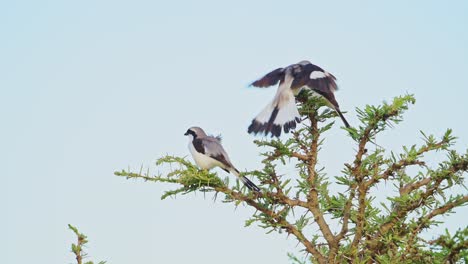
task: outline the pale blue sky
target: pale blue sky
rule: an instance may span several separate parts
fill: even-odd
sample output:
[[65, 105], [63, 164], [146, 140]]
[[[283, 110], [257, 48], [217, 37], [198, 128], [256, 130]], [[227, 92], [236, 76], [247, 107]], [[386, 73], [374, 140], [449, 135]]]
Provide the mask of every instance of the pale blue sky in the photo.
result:
[[[325, 68], [337, 76], [341, 90], [335, 95], [351, 124], [357, 124], [354, 107], [377, 103], [405, 93], [415, 93], [418, 103], [407, 113], [405, 122], [378, 139], [379, 144], [398, 150], [401, 144], [410, 144], [420, 139], [419, 130], [439, 135], [447, 128], [452, 128], [459, 139], [455, 148], [463, 152], [468, 146], [467, 106], [468, 89], [468, 3], [464, 1], [389, 1], [385, 4], [374, 1], [347, 2], [325, 1], [177, 1], [88, 1], [18, 1], [0, 2], [0, 159], [3, 177], [0, 194], [2, 213], [0, 220], [2, 263], [73, 263], [69, 247], [74, 238], [67, 228], [68, 222], [76, 226], [90, 237], [89, 253], [92, 258], [114, 264], [145, 263], [286, 263], [286, 251], [297, 252], [296, 241], [283, 235], [266, 235], [259, 227], [243, 228], [244, 221], [253, 210], [214, 202], [202, 195], [191, 195], [160, 201], [159, 197], [168, 186], [126, 180], [112, 175], [115, 170], [153, 166], [154, 159], [164, 154], [187, 155], [187, 139], [183, 135], [188, 126], [199, 125], [212, 134], [223, 133], [225, 147], [240, 170], [257, 168], [260, 158], [246, 129], [250, 121], [273, 96], [275, 89], [261, 90], [247, 87], [248, 83], [271, 69], [307, 59]], [[330, 132], [320, 160], [331, 176], [338, 175], [344, 162], [349, 162], [355, 146], [337, 125]], [[459, 215], [447, 219], [450, 229], [463, 225], [468, 214], [464, 208]]]

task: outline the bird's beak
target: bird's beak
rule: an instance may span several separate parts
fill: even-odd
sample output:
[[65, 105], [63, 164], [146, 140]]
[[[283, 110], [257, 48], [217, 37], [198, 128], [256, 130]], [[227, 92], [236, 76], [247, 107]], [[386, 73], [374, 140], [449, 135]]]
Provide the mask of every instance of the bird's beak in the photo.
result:
[[185, 136], [189, 135], [188, 134], [188, 132], [184, 133]]

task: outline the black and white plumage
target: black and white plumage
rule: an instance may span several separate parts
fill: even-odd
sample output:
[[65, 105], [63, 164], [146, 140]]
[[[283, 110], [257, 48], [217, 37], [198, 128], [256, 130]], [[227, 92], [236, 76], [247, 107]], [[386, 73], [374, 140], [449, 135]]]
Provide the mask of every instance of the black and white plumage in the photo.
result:
[[208, 136], [200, 127], [190, 127], [184, 135], [189, 136], [189, 149], [195, 162], [200, 168], [209, 170], [214, 167], [219, 167], [229, 173], [233, 174], [237, 177], [251, 190], [256, 192], [260, 192], [260, 188], [244, 176], [240, 176], [239, 172], [233, 165], [221, 144], [221, 138], [219, 137]]
[[280, 137], [282, 130], [286, 133], [295, 128], [297, 123], [301, 121], [294, 97], [303, 89], [310, 89], [314, 95], [321, 96], [326, 99], [330, 107], [336, 111], [343, 121], [346, 127], [350, 127], [340, 110], [339, 106], [334, 96], [334, 92], [338, 89], [335, 76], [319, 67], [307, 61], [303, 61], [283, 68], [275, 69], [261, 78], [253, 82], [251, 86], [263, 88], [275, 85], [279, 82], [277, 92], [272, 102], [265, 107], [253, 120], [248, 129], [248, 133], [263, 133], [267, 135], [271, 133], [270, 135]]

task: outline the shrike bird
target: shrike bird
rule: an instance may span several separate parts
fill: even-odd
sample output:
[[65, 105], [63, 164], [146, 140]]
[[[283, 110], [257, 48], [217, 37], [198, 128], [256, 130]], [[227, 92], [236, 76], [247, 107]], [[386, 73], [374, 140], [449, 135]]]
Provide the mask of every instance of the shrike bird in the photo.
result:
[[254, 81], [251, 86], [263, 88], [275, 85], [280, 82], [275, 96], [272, 102], [265, 107], [253, 120], [248, 129], [248, 133], [263, 133], [267, 136], [269, 132], [274, 136], [279, 137], [283, 128], [285, 133], [295, 128], [297, 123], [301, 121], [299, 112], [296, 105], [295, 98], [303, 88], [310, 89], [314, 95], [321, 96], [326, 99], [330, 107], [336, 111], [343, 121], [346, 127], [350, 127], [340, 110], [337, 101], [335, 100], [334, 93], [337, 89], [336, 78], [332, 74], [313, 64], [308, 61], [302, 61], [296, 64], [293, 64], [284, 68], [279, 68], [267, 74], [258, 80]]
[[199, 127], [192, 127], [188, 129], [184, 135], [189, 136], [189, 144], [188, 146], [193, 158], [198, 166], [203, 169], [207, 169], [208, 170], [214, 167], [219, 167], [229, 173], [231, 173], [238, 177], [249, 189], [256, 192], [260, 192], [260, 188], [244, 176], [241, 177], [238, 170], [233, 166], [227, 154], [221, 144], [221, 139], [218, 137], [209, 136]]

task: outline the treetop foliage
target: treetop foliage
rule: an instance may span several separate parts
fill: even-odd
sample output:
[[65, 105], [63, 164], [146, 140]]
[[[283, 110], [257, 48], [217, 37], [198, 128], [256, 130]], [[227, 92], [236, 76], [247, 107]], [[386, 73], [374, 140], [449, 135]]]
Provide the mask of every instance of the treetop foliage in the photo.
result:
[[[259, 169], [241, 173], [260, 182], [261, 193], [250, 192], [238, 181], [230, 184], [228, 177], [221, 179], [216, 173], [200, 169], [185, 158], [166, 155], [156, 162], [157, 166], [170, 165], [168, 172], [156, 175], [141, 172], [119, 171], [114, 175], [154, 182], [172, 182], [177, 188], [165, 192], [162, 198], [195, 192], [212, 192], [224, 194], [223, 202], [247, 205], [257, 210], [246, 222], [246, 226], [256, 224], [270, 232], [284, 232], [296, 238], [302, 246], [307, 261], [314, 263], [452, 263], [468, 259], [468, 227], [462, 227], [453, 234], [446, 233], [428, 241], [422, 233], [440, 224], [441, 216], [451, 214], [455, 208], [467, 205], [468, 197], [464, 183], [464, 176], [468, 170], [468, 152], [459, 153], [452, 148], [456, 140], [450, 129], [438, 137], [421, 132], [423, 142], [409, 146], [403, 146], [401, 153], [389, 152], [374, 143], [381, 132], [394, 127], [403, 120], [403, 114], [415, 101], [413, 94], [396, 97], [390, 102], [356, 109], [359, 125], [345, 129], [356, 145], [356, 152], [342, 168], [341, 174], [331, 179], [326, 175], [326, 168], [317, 167], [318, 156], [324, 141], [324, 135], [333, 127], [336, 113], [327, 107], [322, 99], [303, 93], [298, 98], [300, 105], [299, 109], [304, 121], [287, 139], [260, 139], [253, 142], [261, 149], [262, 163]], [[431, 166], [424, 156], [433, 152], [445, 153], [445, 159], [436, 166]], [[393, 190], [385, 194], [385, 203], [376, 199], [377, 187], [382, 181]], [[296, 174], [286, 177], [277, 173], [279, 167], [292, 164], [296, 167]], [[347, 191], [339, 192], [330, 187], [336, 184], [342, 185]], [[298, 263], [307, 262], [291, 255], [291, 261]], [[462, 189], [466, 194], [457, 193]]]
[[[77, 228], [69, 224], [69, 226], [68, 224], [69, 229], [73, 231], [77, 237], [77, 242], [76, 244], [72, 243], [71, 250], [74, 255], [77, 262], [77, 264], [94, 264], [94, 262], [93, 261], [89, 261], [83, 262], [86, 257], [87, 259], [87, 253], [85, 253], [83, 249], [86, 245], [88, 243], [87, 236], [82, 233], [79, 232]], [[102, 261], [97, 264], [104, 264], [107, 262], [103, 261]]]

